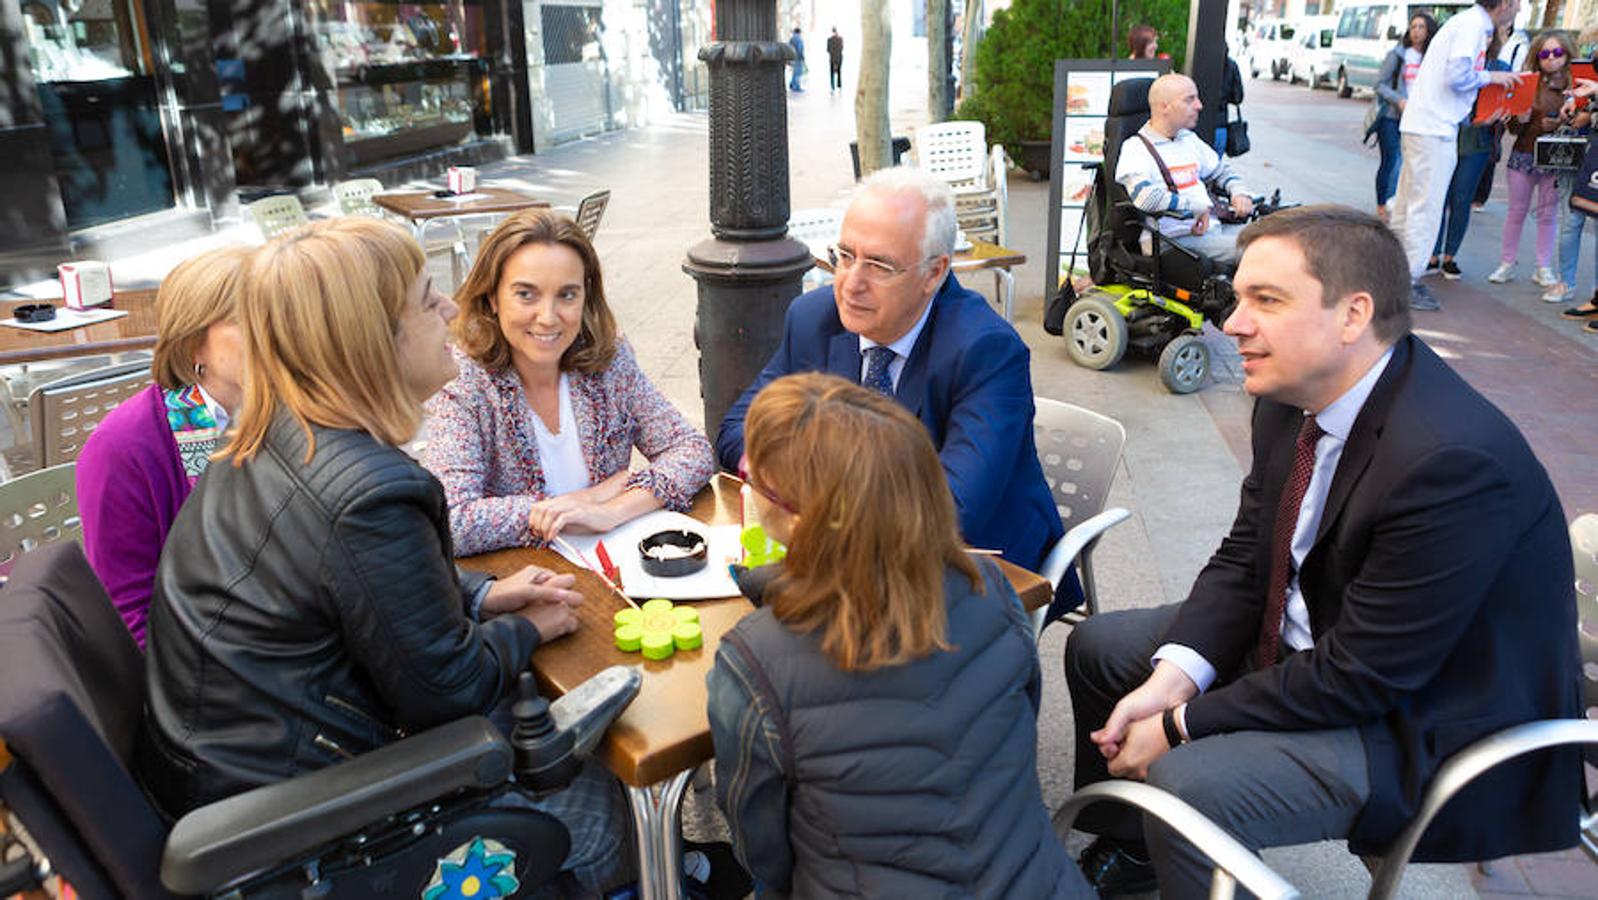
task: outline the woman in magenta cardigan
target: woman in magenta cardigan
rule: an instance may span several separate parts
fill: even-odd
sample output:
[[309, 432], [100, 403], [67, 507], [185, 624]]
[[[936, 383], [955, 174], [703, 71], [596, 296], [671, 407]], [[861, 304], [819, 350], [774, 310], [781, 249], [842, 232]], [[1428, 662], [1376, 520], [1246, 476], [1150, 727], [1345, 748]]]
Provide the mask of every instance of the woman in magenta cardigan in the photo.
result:
[[[710, 442], [644, 377], [630, 348], [622, 340], [605, 298], [598, 257], [589, 241], [569, 218], [540, 209], [514, 214], [484, 240], [476, 264], [454, 299], [462, 311], [453, 324], [460, 374], [428, 403], [428, 439], [422, 461], [445, 485], [456, 554], [466, 555], [549, 540], [563, 530], [602, 532], [658, 507], [684, 511], [715, 470]], [[635, 472], [629, 467], [635, 446], [649, 463]]]
[[243, 247], [227, 247], [203, 253], [177, 266], [163, 282], [156, 299], [157, 337], [152, 365], [155, 384], [118, 405], [91, 434], [77, 462], [76, 484], [86, 555], [139, 646], [143, 648], [154, 575], [169, 528], [210, 457], [242, 397], [244, 357], [233, 309], [253, 250]]

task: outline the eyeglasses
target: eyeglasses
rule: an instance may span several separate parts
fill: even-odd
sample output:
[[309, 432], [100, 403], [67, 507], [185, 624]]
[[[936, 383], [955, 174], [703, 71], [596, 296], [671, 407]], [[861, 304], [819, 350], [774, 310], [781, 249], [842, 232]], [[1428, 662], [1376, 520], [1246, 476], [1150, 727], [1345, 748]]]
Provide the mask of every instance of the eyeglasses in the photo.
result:
[[738, 477], [766, 500], [788, 514], [797, 516], [798, 512], [790, 506], [773, 492], [754, 483], [748, 471], [748, 460], [746, 454], [740, 457], [737, 469]]
[[828, 259], [835, 272], [858, 267], [857, 276], [874, 283], [884, 283], [897, 278], [918, 267], [926, 258], [910, 266], [897, 267], [885, 261], [871, 258], [863, 258], [852, 252], [831, 244], [827, 249]]
[[1537, 55], [1540, 60], [1555, 59], [1559, 59], [1565, 57], [1565, 50], [1561, 47], [1555, 46], [1540, 50]]

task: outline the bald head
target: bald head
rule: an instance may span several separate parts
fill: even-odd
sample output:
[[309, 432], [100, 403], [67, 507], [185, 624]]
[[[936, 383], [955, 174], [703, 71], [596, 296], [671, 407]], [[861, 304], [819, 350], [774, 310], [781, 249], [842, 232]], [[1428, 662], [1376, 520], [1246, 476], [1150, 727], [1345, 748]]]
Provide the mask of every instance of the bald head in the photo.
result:
[[1194, 82], [1183, 74], [1167, 74], [1155, 79], [1149, 90], [1150, 122], [1154, 129], [1168, 137], [1174, 137], [1178, 131], [1196, 126], [1199, 111], [1202, 107]]

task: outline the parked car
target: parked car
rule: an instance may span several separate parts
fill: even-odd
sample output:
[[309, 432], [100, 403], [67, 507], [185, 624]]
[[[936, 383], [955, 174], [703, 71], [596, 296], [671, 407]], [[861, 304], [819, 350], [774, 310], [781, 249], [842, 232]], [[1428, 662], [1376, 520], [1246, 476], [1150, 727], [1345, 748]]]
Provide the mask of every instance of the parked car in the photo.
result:
[[1246, 65], [1251, 77], [1258, 77], [1262, 71], [1270, 74], [1273, 79], [1279, 79], [1288, 74], [1289, 57], [1297, 27], [1295, 23], [1279, 18], [1262, 18], [1249, 27], [1247, 45], [1248, 49]]
[[1334, 41], [1338, 17], [1333, 15], [1318, 15], [1305, 18], [1297, 29], [1289, 59], [1289, 80], [1294, 83], [1302, 81], [1314, 89], [1330, 82], [1336, 76], [1331, 64], [1331, 51]]
[[1339, 14], [1329, 62], [1333, 70], [1339, 96], [1349, 97], [1356, 88], [1367, 90], [1373, 88], [1383, 59], [1387, 53], [1403, 35], [1413, 14], [1423, 11], [1430, 13], [1440, 25], [1451, 15], [1468, 7], [1468, 1], [1404, 3], [1378, 0], [1349, 0]]

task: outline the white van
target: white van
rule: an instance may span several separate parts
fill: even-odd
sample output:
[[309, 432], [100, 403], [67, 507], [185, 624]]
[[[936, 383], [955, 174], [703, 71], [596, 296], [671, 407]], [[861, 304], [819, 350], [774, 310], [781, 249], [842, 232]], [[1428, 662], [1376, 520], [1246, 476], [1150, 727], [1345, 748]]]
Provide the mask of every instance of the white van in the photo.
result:
[[1411, 17], [1418, 12], [1429, 12], [1440, 25], [1450, 16], [1468, 7], [1470, 2], [1423, 2], [1413, 3], [1352, 0], [1341, 8], [1331, 51], [1331, 65], [1339, 96], [1348, 97], [1355, 88], [1372, 89], [1384, 57], [1404, 35]]
[[1295, 83], [1302, 81], [1315, 89], [1332, 80], [1336, 72], [1331, 64], [1331, 51], [1339, 18], [1333, 14], [1304, 17], [1297, 31], [1289, 58], [1288, 80]]
[[1246, 58], [1246, 67], [1251, 77], [1258, 77], [1261, 72], [1268, 72], [1274, 80], [1284, 77], [1288, 70], [1288, 61], [1297, 27], [1295, 23], [1279, 18], [1263, 18], [1250, 25], [1245, 34]]

